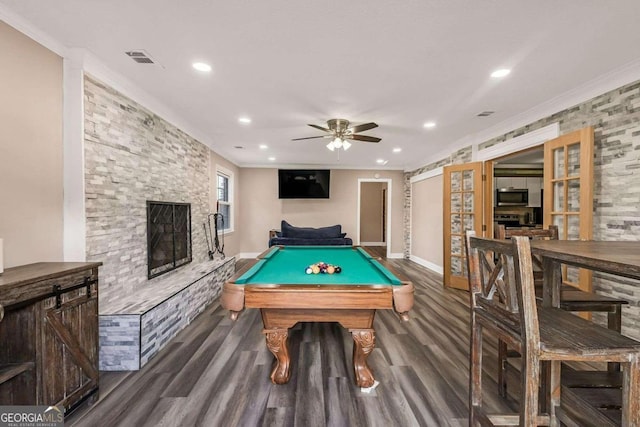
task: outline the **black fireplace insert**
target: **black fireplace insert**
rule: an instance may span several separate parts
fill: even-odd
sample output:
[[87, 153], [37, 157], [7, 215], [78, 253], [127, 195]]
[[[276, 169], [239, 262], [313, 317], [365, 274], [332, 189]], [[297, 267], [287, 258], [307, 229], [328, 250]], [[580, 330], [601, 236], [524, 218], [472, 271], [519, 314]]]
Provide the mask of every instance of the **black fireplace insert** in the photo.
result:
[[192, 261], [191, 223], [190, 204], [152, 201], [147, 201], [148, 271], [149, 279], [175, 269]]

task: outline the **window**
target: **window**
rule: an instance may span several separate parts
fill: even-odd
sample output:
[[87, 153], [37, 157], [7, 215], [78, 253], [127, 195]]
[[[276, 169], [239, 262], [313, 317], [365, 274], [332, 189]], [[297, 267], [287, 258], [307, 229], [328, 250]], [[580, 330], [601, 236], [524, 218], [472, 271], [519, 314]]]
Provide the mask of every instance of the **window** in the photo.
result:
[[218, 220], [218, 230], [227, 233], [233, 231], [233, 176], [232, 172], [217, 166], [217, 212], [223, 215]]
[[148, 278], [150, 279], [192, 261], [191, 244], [191, 226], [190, 203], [175, 203], [147, 201], [147, 227], [148, 249]]

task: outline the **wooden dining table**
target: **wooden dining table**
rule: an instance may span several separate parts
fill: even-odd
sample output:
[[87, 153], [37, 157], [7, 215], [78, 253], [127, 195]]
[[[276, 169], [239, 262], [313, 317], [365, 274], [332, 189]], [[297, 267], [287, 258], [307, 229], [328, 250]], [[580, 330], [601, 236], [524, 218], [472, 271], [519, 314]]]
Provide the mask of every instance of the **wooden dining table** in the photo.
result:
[[628, 278], [640, 280], [640, 241], [589, 241], [567, 240], [540, 240], [531, 242], [532, 255], [541, 257], [543, 266], [543, 306], [560, 307], [561, 271], [562, 264], [578, 267]]

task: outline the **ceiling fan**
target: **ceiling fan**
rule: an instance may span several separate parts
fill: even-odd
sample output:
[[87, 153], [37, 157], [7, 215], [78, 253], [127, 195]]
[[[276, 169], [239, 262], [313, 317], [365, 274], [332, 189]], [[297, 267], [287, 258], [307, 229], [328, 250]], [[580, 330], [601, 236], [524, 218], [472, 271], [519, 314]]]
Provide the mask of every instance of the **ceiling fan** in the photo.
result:
[[327, 121], [327, 128], [312, 124], [307, 124], [312, 127], [328, 133], [325, 135], [293, 139], [293, 141], [321, 138], [331, 138], [331, 142], [326, 147], [333, 152], [336, 148], [342, 148], [346, 151], [351, 145], [348, 140], [367, 142], [378, 143], [382, 138], [356, 134], [358, 133], [378, 127], [377, 123], [371, 122], [349, 127], [350, 121], [343, 119], [331, 119]]

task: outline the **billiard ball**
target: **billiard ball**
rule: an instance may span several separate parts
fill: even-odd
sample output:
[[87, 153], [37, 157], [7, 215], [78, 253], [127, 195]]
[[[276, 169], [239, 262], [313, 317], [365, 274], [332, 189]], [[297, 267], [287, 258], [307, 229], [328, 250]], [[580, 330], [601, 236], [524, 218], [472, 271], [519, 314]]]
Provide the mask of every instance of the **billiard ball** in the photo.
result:
[[328, 274], [332, 274], [336, 271], [335, 270], [334, 266], [330, 265], [329, 265], [326, 270], [326, 271]]
[[314, 274], [319, 274], [320, 272], [320, 268], [316, 265], [312, 266], [313, 275]]
[[340, 266], [336, 266], [335, 269], [335, 273], [341, 273], [342, 271], [342, 270]]
[[313, 272], [313, 270], [311, 266], [309, 266], [305, 269], [305, 273], [308, 274], [312, 274]]

